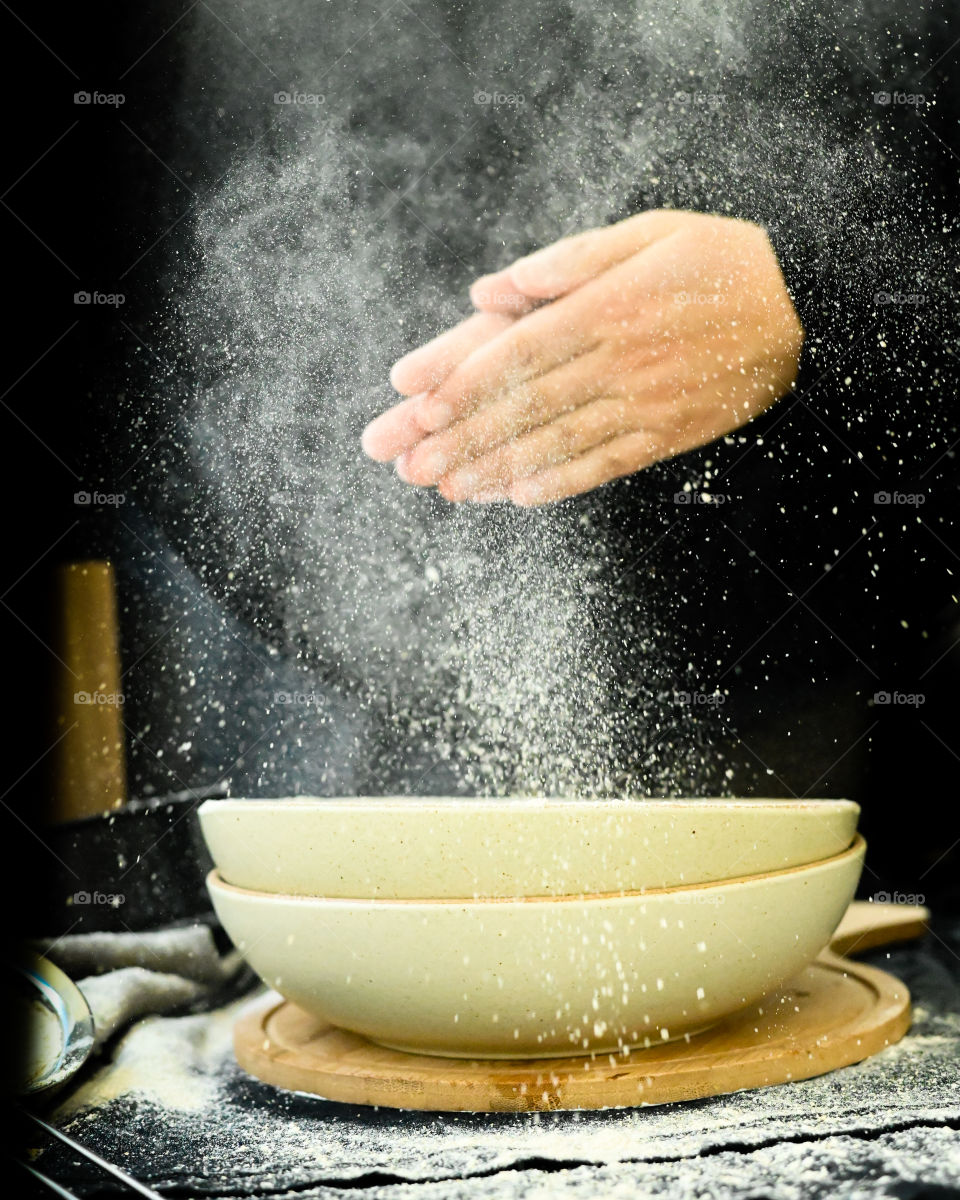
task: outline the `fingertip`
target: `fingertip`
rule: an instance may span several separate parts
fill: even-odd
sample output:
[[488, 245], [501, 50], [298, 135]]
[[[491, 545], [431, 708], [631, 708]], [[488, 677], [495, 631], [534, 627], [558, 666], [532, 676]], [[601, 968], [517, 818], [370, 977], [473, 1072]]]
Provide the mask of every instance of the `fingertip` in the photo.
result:
[[398, 476], [404, 482], [423, 487], [434, 487], [449, 471], [449, 457], [440, 450], [418, 446], [401, 454], [394, 464]]
[[468, 467], [454, 470], [439, 480], [438, 489], [445, 498], [452, 501], [475, 501], [479, 498], [477, 494], [481, 487], [481, 479], [470, 471]]
[[510, 287], [515, 291], [538, 300], [554, 298], [566, 289], [567, 282], [553, 266], [548, 250], [542, 250], [517, 261], [510, 269]]
[[391, 369], [389, 375], [390, 384], [398, 392], [403, 395], [411, 395], [418, 390], [417, 383], [418, 375], [415, 362], [410, 363], [416, 351], [398, 360]]
[[410, 464], [411, 452], [402, 453], [395, 461], [394, 468], [397, 475], [404, 483], [412, 483], [413, 481], [410, 477]]
[[469, 297], [474, 307], [482, 311], [492, 305], [492, 298], [495, 293], [497, 280], [504, 272], [498, 272], [482, 276], [473, 282], [469, 289]]
[[485, 276], [475, 282], [470, 289], [470, 299], [479, 314], [490, 316], [515, 317], [523, 315], [535, 306], [530, 297], [517, 287], [511, 276], [510, 269], [497, 273]]
[[391, 457], [385, 438], [384, 417], [377, 417], [366, 426], [361, 435], [361, 446], [365, 454], [370, 458], [378, 462], [386, 461]]

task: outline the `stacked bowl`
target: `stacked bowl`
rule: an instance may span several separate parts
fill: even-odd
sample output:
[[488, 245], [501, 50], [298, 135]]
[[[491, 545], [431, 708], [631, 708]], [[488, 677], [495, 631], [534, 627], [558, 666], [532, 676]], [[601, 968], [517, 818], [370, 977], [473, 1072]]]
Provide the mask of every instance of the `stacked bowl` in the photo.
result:
[[826, 946], [854, 894], [866, 845], [856, 832], [858, 805], [842, 800], [648, 800], [391, 798], [210, 800], [198, 812], [216, 868], [207, 881], [217, 916], [237, 946], [268, 985], [315, 1016], [396, 1050], [469, 1058], [530, 1058], [610, 1052], [691, 1035], [751, 1003], [804, 968]]

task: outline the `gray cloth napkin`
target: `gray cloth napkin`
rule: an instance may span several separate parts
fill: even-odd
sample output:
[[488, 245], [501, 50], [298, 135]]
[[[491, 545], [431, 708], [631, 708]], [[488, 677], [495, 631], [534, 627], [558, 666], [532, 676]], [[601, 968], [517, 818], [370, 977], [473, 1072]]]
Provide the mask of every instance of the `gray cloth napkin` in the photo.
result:
[[243, 966], [241, 956], [235, 950], [220, 956], [209, 927], [201, 924], [139, 933], [90, 933], [36, 941], [33, 947], [73, 979], [89, 1004], [93, 1016], [96, 1046], [100, 1048], [120, 1030], [147, 1014], [160, 1014], [204, 1004], [214, 998], [222, 987], [237, 976]]

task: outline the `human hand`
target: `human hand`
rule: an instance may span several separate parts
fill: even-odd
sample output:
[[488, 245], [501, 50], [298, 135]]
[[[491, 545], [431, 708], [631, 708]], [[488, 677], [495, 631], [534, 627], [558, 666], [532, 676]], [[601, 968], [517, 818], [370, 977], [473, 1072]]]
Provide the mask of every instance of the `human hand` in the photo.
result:
[[390, 376], [396, 389], [408, 397], [369, 425], [362, 440], [366, 452], [378, 460], [397, 459], [397, 472], [406, 482], [436, 486], [448, 500], [508, 500], [524, 505], [562, 499], [712, 441], [744, 424], [791, 389], [804, 336], [766, 233], [749, 221], [659, 209], [558, 242], [474, 283], [470, 294], [479, 313], [399, 361]]

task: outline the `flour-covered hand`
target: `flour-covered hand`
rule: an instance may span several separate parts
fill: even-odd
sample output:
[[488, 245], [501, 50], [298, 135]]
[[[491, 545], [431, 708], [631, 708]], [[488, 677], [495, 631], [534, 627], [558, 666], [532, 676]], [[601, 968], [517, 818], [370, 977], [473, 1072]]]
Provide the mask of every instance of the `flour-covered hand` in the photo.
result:
[[391, 374], [393, 385], [408, 397], [366, 428], [363, 446], [374, 459], [395, 459], [400, 478], [415, 485], [435, 485], [449, 501], [506, 499], [527, 506], [574, 495], [712, 441], [744, 424], [791, 389], [804, 336], [768, 237], [760, 227], [745, 221], [702, 214], [657, 210], [558, 242], [474, 283], [470, 297], [480, 311], [459, 326], [401, 359]]

